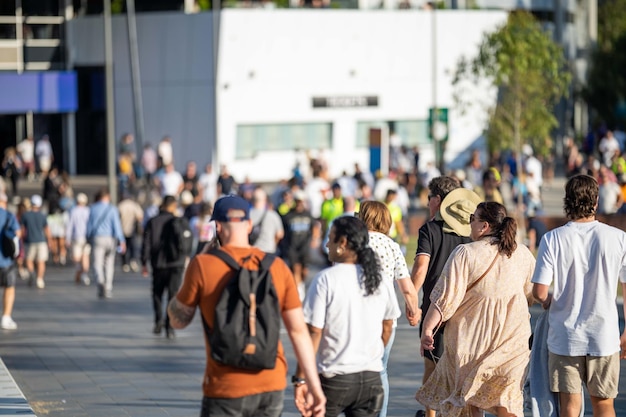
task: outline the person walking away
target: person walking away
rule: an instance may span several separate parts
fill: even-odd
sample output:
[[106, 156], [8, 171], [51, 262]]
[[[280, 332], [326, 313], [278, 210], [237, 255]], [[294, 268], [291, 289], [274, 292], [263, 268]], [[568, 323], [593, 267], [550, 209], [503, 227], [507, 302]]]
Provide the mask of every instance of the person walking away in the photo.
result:
[[[286, 381], [287, 364], [280, 339], [277, 346], [275, 366], [271, 369], [252, 371], [233, 366], [224, 365], [213, 358], [211, 346], [207, 337], [215, 326], [215, 308], [224, 288], [234, 275], [233, 270], [214, 254], [202, 254], [193, 258], [188, 266], [181, 289], [169, 305], [168, 310], [171, 325], [175, 328], [185, 328], [194, 316], [196, 308], [200, 308], [202, 318], [205, 323], [206, 365], [204, 376], [201, 417], [220, 415], [244, 416], [249, 415], [275, 417], [280, 416], [283, 408], [283, 398]], [[302, 415], [324, 416], [325, 401], [316, 368], [312, 344], [304, 319], [293, 277], [286, 264], [281, 259], [275, 258], [270, 267], [271, 281], [276, 293], [279, 312], [291, 341], [304, 380], [299, 380], [301, 384], [306, 384], [309, 394], [305, 401], [296, 401], [296, 406]], [[267, 255], [259, 249], [250, 246], [248, 236], [252, 226], [249, 215], [249, 204], [239, 196], [228, 196], [220, 199], [215, 203], [212, 220], [216, 221], [216, 229], [222, 246], [220, 250], [227, 254], [243, 267], [255, 269]]]
[[185, 258], [172, 262], [167, 260], [164, 247], [170, 243], [165, 240], [173, 236], [168, 236], [164, 231], [169, 222], [173, 220], [178, 207], [175, 197], [171, 196], [165, 196], [159, 214], [148, 221], [144, 231], [142, 253], [142, 276], [148, 277], [147, 265], [150, 261], [152, 272], [152, 295], [154, 314], [154, 321], [153, 334], [160, 334], [165, 327], [166, 338], [174, 338], [175, 334], [167, 314], [163, 317], [164, 310], [163, 301], [163, 295], [166, 289], [168, 293], [168, 302], [174, 297], [180, 286], [185, 263]]
[[66, 244], [70, 249], [73, 261], [76, 269], [75, 278], [75, 283], [78, 284], [82, 283], [86, 286], [90, 284], [90, 279], [88, 275], [90, 261], [89, 260], [91, 249], [86, 236], [90, 210], [88, 206], [88, 199], [87, 195], [83, 193], [79, 193], [76, 198], [78, 204], [71, 209], [66, 227]]
[[26, 254], [26, 263], [30, 276], [30, 285], [36, 284], [37, 288], [42, 289], [45, 287], [44, 274], [45, 276], [46, 263], [49, 257], [48, 242], [50, 238], [50, 233], [47, 221], [46, 216], [40, 212], [43, 202], [41, 196], [34, 194], [31, 198], [31, 210], [23, 214], [22, 219], [23, 234], [25, 235], [25, 242], [27, 247]]
[[[397, 283], [405, 302], [405, 312], [410, 325], [415, 327], [420, 319], [421, 311], [418, 307], [418, 296], [410, 276], [404, 255], [399, 244], [392, 239], [388, 234], [393, 222], [390, 211], [384, 203], [373, 201], [364, 201], [361, 206], [357, 217], [364, 222], [368, 229], [369, 239], [369, 245], [377, 256], [381, 270], [382, 280], [382, 285], [387, 285], [391, 294], [395, 295], [394, 284]], [[384, 399], [379, 417], [386, 417], [387, 413], [389, 394], [389, 383], [387, 369], [388, 362], [395, 335], [398, 320], [394, 320], [391, 333], [382, 358], [383, 368], [381, 375], [384, 391]], [[395, 297], [391, 298], [399, 312], [399, 306]]]
[[561, 417], [579, 416], [582, 406], [582, 384], [588, 388], [594, 417], [615, 416], [614, 400], [618, 393], [620, 365], [619, 360], [626, 358], [626, 331], [620, 335], [619, 318], [616, 303], [617, 286], [620, 281], [623, 290], [626, 294], [626, 233], [596, 220], [599, 187], [595, 178], [585, 175], [577, 175], [570, 178], [565, 186], [564, 211], [570, 222], [545, 234], [539, 245], [536, 267], [532, 278], [534, 296], [548, 311], [548, 362], [551, 391], [558, 393]]
[[531, 279], [536, 261], [526, 246], [516, 244], [517, 221], [508, 216], [504, 206], [495, 202], [481, 202], [471, 216], [470, 224], [472, 243], [457, 246], [448, 259], [430, 297], [431, 303], [423, 321], [420, 350], [422, 355], [434, 349], [434, 337], [441, 322], [446, 322], [443, 354], [430, 377], [416, 393], [417, 401], [447, 417], [482, 416], [484, 410], [499, 417], [524, 416], [523, 387], [530, 355], [529, 340], [531, 333], [528, 308], [533, 302]]
[[5, 150], [4, 154], [4, 158], [2, 162], [2, 166], [4, 177], [10, 180], [12, 187], [12, 195], [17, 197], [18, 193], [18, 183], [20, 175], [22, 168], [22, 163], [16, 152], [15, 148], [10, 147]]
[[35, 172], [35, 162], [34, 158], [35, 154], [35, 147], [34, 142], [32, 137], [28, 137], [23, 140], [17, 145], [17, 151], [22, 162], [23, 168], [23, 175], [30, 181], [34, 180]]
[[201, 209], [199, 216], [197, 216], [195, 222], [192, 226], [192, 230], [195, 226], [198, 242], [195, 253], [196, 254], [202, 253], [206, 244], [212, 241], [215, 237], [215, 228], [214, 221], [212, 224], [211, 217], [214, 208], [210, 202], [202, 202]]
[[[417, 248], [411, 273], [411, 277], [417, 293], [423, 291], [421, 314], [427, 312], [430, 305], [430, 295], [450, 254], [460, 244], [472, 242], [469, 237], [470, 231], [470, 217], [480, 200], [477, 195], [469, 190], [461, 188], [457, 179], [447, 176], [440, 176], [432, 179], [428, 185], [428, 204], [430, 220], [419, 229]], [[436, 362], [443, 354], [445, 326], [440, 326], [439, 330], [435, 335], [434, 350], [424, 356], [424, 373], [422, 383], [426, 382], [435, 369]], [[415, 417], [435, 417], [435, 411], [428, 408], [424, 410], [418, 410]], [[447, 218], [451, 225], [444, 220], [443, 215]], [[455, 209], [448, 211], [453, 205]], [[420, 331], [424, 330], [422, 324]]]
[[[17, 269], [12, 254], [6, 254], [0, 250], [0, 286], [4, 287], [3, 302], [3, 312], [0, 324], [0, 328], [7, 330], [17, 330], [17, 323], [12, 319], [12, 314], [15, 298], [15, 288], [17, 273]], [[15, 216], [7, 210], [8, 196], [4, 193], [0, 193], [0, 221], [2, 225], [2, 232], [7, 238], [20, 237], [21, 233], [19, 225]]]
[[53, 150], [49, 140], [49, 135], [43, 135], [37, 143], [35, 147], [35, 153], [37, 157], [38, 162], [40, 171], [42, 176], [47, 176], [48, 172], [51, 168], [54, 161]]
[[87, 237], [92, 249], [92, 257], [91, 261], [93, 273], [97, 283], [97, 290], [98, 298], [111, 298], [112, 296], [116, 250], [118, 249], [123, 254], [126, 250], [126, 242], [122, 231], [119, 213], [117, 208], [111, 204], [110, 195], [107, 188], [102, 188], [97, 193], [95, 198], [96, 202], [91, 206], [87, 227]]
[[140, 233], [141, 226], [144, 214], [140, 205], [132, 198], [130, 194], [124, 194], [122, 201], [118, 202], [118, 207], [122, 229], [127, 245], [127, 249], [122, 256], [122, 268], [123, 272], [139, 272], [137, 237]]
[[310, 253], [313, 234], [314, 222], [315, 220], [305, 206], [306, 195], [304, 191], [299, 190], [294, 193], [295, 207], [288, 212], [283, 219], [285, 234], [284, 244], [280, 244], [286, 249], [282, 254], [283, 258], [287, 259], [293, 273], [300, 298], [302, 301], [306, 295], [305, 280], [308, 273], [308, 267], [310, 260]]
[[[334, 265], [321, 271], [313, 280], [305, 298], [303, 310], [317, 356], [317, 365], [323, 390], [327, 398], [326, 416], [333, 417], [343, 413], [348, 416], [376, 417], [381, 410], [384, 398], [384, 391], [381, 379], [383, 353], [392, 332], [392, 323], [400, 314], [395, 297], [388, 285], [384, 284], [378, 259], [369, 245], [369, 237], [366, 225], [355, 216], [343, 216], [335, 219], [332, 224], [328, 243], [329, 257]], [[296, 399], [303, 397], [309, 387], [305, 385], [296, 385], [295, 392]], [[304, 377], [298, 369], [295, 376], [299, 378]]]
[[268, 202], [267, 193], [261, 187], [257, 187], [254, 191], [253, 198], [253, 206], [250, 212], [250, 217], [254, 226], [258, 227], [258, 236], [252, 237], [250, 243], [265, 252], [273, 254], [277, 252], [278, 243], [284, 236], [284, 230], [282, 221], [277, 212], [268, 206]]

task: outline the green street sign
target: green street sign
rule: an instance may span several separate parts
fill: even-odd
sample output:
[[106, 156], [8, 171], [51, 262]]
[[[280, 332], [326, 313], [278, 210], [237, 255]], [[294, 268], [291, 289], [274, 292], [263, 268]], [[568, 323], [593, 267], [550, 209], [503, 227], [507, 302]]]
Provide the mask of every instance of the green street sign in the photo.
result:
[[444, 142], [448, 140], [448, 108], [429, 108], [428, 127], [429, 134], [431, 139], [438, 142]]

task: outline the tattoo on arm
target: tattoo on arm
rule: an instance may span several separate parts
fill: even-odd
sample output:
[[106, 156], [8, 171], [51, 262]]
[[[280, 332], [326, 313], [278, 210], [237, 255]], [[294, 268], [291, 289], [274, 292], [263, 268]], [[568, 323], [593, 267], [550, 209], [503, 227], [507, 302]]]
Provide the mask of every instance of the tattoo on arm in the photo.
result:
[[173, 298], [168, 306], [168, 312], [170, 320], [172, 327], [177, 328], [183, 328], [187, 326], [192, 320], [195, 312], [195, 307], [191, 307], [183, 304], [177, 298]]

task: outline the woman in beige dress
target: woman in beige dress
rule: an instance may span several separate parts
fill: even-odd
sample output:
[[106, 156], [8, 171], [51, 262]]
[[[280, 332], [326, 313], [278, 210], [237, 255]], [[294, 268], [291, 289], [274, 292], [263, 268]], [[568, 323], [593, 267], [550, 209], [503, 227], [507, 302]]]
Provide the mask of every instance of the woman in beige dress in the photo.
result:
[[421, 352], [434, 349], [433, 336], [440, 324], [446, 321], [446, 331], [444, 335], [444, 352], [430, 378], [416, 393], [416, 399], [425, 406], [437, 410], [445, 417], [470, 416], [483, 416], [483, 410], [500, 417], [523, 416], [523, 384], [529, 359], [530, 317], [528, 307], [532, 300], [532, 285], [530, 281], [536, 260], [525, 246], [516, 244], [517, 222], [507, 215], [505, 207], [496, 202], [484, 202], [479, 204], [471, 219], [471, 237], [473, 242], [459, 246], [452, 252], [430, 297], [432, 303], [424, 319], [421, 343]]

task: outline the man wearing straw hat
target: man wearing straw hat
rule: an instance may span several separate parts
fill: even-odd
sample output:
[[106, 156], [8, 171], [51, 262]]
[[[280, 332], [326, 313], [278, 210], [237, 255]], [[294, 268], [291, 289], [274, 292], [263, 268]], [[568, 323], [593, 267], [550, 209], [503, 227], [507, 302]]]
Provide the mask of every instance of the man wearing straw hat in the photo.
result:
[[[481, 198], [472, 191], [461, 187], [457, 179], [446, 176], [440, 176], [431, 180], [429, 184], [428, 203], [430, 218], [419, 230], [418, 244], [411, 277], [417, 292], [423, 288], [422, 311], [427, 311], [430, 304], [430, 294], [435, 285], [450, 254], [458, 245], [470, 242], [470, 216], [475, 210]], [[435, 350], [424, 355], [425, 367], [423, 382], [425, 382], [434, 370], [436, 362], [443, 352], [443, 325], [435, 337]], [[426, 412], [420, 410], [416, 413], [416, 417], [428, 416], [435, 417], [435, 411], [427, 408]]]

